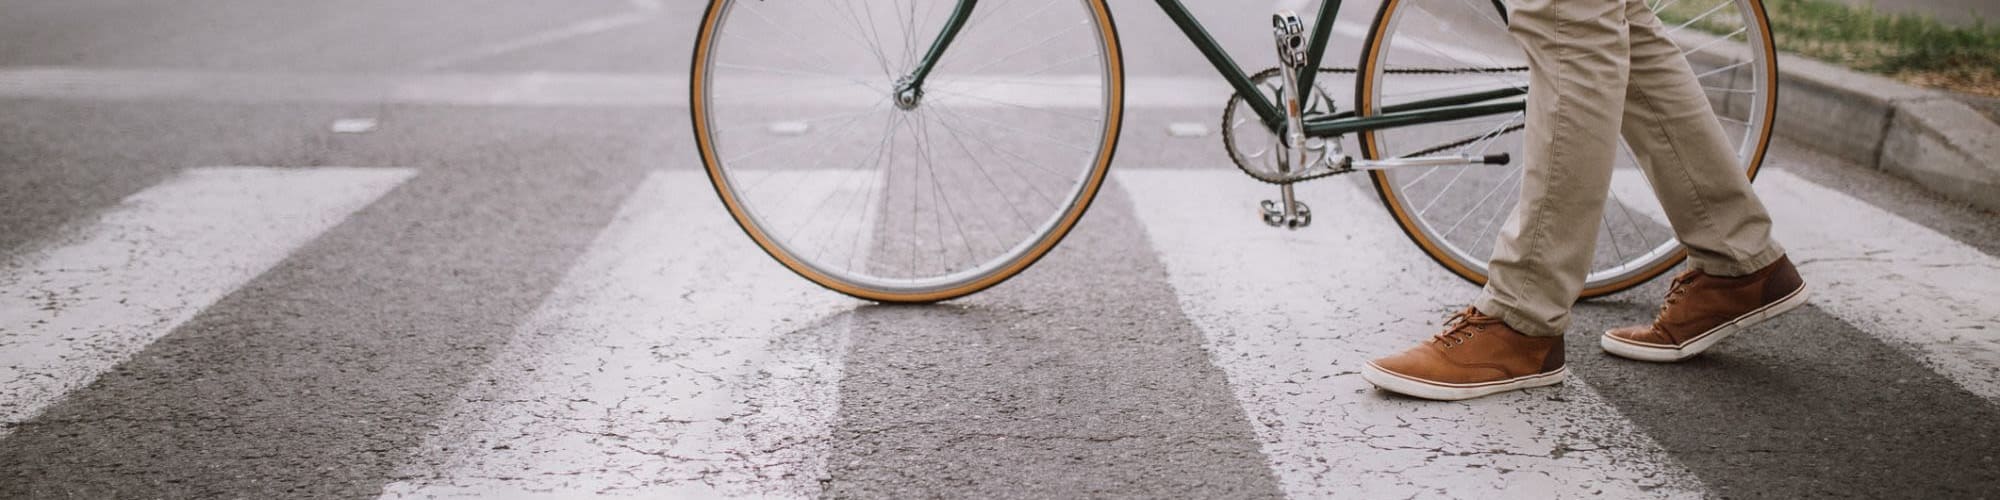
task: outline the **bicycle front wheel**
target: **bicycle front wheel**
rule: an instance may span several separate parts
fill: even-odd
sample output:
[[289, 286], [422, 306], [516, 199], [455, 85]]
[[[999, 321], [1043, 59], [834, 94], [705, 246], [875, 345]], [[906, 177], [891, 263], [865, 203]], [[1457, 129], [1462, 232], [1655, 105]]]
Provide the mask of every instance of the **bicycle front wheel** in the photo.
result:
[[[1527, 59], [1507, 31], [1506, 13], [1498, 0], [1385, 0], [1365, 45], [1356, 102], [1362, 115], [1372, 115], [1399, 104], [1492, 90], [1525, 89], [1528, 84]], [[1754, 179], [1769, 145], [1777, 97], [1777, 57], [1761, 0], [1648, 0], [1693, 68], [1732, 143], [1740, 170]], [[1435, 260], [1467, 280], [1484, 285], [1498, 230], [1518, 203], [1523, 164], [1415, 169], [1373, 172], [1376, 189], [1408, 236]], [[1622, 141], [1583, 297], [1599, 297], [1637, 286], [1672, 269], [1686, 257], [1631, 148]], [[1359, 135], [1363, 156], [1372, 159], [1466, 153], [1477, 154], [1508, 153], [1520, 159], [1525, 115], [1516, 113], [1365, 132]]]
[[902, 0], [831, 0], [792, 2], [712, 0], [702, 23], [693, 58], [690, 106], [699, 153], [714, 188], [743, 231], [783, 266], [826, 288], [867, 300], [904, 303], [946, 300], [982, 290], [1016, 275], [1052, 249], [1084, 214], [1104, 181], [1121, 129], [1124, 72], [1114, 25], [1104, 0], [979, 3], [923, 87], [923, 95], [914, 103], [897, 100], [897, 88], [923, 58], [954, 13], [957, 2]]

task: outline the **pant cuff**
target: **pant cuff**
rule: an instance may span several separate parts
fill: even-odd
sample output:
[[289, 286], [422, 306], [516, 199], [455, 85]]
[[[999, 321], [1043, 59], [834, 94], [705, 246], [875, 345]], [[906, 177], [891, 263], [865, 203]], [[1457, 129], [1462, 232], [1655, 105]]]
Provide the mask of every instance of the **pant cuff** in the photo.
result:
[[1504, 304], [1489, 294], [1484, 294], [1474, 304], [1475, 308], [1485, 315], [1498, 318], [1505, 324], [1527, 336], [1540, 337], [1561, 337], [1566, 329], [1563, 325], [1552, 325], [1542, 321], [1534, 320], [1532, 315], [1527, 314], [1518, 309]]
[[1691, 266], [1705, 274], [1721, 277], [1735, 277], [1748, 275], [1764, 268], [1784, 257], [1786, 253], [1782, 247], [1775, 242], [1770, 242], [1764, 250], [1745, 259], [1734, 261], [1716, 261], [1712, 259], [1691, 259]]

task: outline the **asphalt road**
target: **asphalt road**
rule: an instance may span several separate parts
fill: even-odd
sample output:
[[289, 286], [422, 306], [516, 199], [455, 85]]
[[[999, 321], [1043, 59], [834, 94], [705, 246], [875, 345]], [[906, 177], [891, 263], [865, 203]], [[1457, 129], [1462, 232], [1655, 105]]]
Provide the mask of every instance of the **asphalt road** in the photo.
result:
[[[1688, 363], [1650, 366], [1601, 355], [1591, 331], [1650, 318], [1664, 282], [1581, 305], [1568, 341], [1574, 376], [1566, 385], [1462, 403], [1425, 403], [1375, 392], [1356, 376], [1359, 363], [1421, 339], [1478, 292], [1418, 254], [1360, 183], [1332, 179], [1302, 189], [1320, 220], [1298, 233], [1264, 228], [1250, 207], [1276, 193], [1231, 169], [1218, 137], [1173, 137], [1169, 124], [1217, 124], [1224, 95], [1212, 87], [1135, 89], [1112, 182], [1072, 237], [1023, 276], [971, 298], [921, 308], [864, 304], [812, 287], [761, 255], [732, 225], [699, 172], [681, 87], [700, 7], [695, 1], [194, 1], [0, 1], [0, 413], [0, 498], [717, 497], [1725, 497], [1990, 498], [2000, 489], [2000, 216], [1937, 200], [1911, 184], [1779, 142], [1760, 187], [1816, 296], [1809, 305]], [[1157, 81], [1198, 81], [1209, 69], [1149, 1], [1114, 0], [1130, 71]], [[1269, 65], [1267, 8], [1193, 1], [1197, 16], [1250, 68]], [[1343, 18], [1365, 22], [1375, 5], [1350, 1]], [[1336, 40], [1333, 58], [1353, 58], [1359, 39]]]

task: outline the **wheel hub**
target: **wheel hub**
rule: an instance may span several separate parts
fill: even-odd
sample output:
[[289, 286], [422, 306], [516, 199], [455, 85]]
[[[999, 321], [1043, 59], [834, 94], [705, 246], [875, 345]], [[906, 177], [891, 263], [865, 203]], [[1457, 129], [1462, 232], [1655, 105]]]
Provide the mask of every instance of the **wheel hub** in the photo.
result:
[[916, 86], [913, 78], [908, 75], [899, 79], [896, 84], [896, 88], [894, 97], [896, 106], [905, 111], [912, 111], [920, 106], [923, 96], [922, 89]]

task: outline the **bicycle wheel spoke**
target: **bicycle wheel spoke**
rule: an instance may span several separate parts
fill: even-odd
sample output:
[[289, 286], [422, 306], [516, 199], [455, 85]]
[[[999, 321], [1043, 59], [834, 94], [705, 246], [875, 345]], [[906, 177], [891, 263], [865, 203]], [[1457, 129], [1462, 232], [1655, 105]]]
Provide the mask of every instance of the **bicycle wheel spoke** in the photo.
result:
[[[1014, 161], [1016, 168], [1025, 165], [1032, 169], [1048, 174], [1059, 180], [1063, 180], [1061, 173], [1051, 171], [1037, 162], [1021, 156], [1013, 151], [999, 148], [991, 141], [981, 140], [974, 136], [988, 150], [999, 154], [1007, 159]], [[1019, 173], [1028, 169], [1012, 168], [1015, 173], [1031, 186], [1035, 186], [1031, 180]], [[946, 113], [963, 120], [963, 117], [947, 109], [939, 109], [941, 113]], [[1052, 205], [1056, 203], [1050, 198], [1043, 194], [1044, 199], [1049, 201]]]
[[1690, 19], [1668, 30], [1665, 35], [1670, 36], [1714, 14], [1723, 8], [1733, 5], [1731, 2], [1724, 1], [1709, 9], [1701, 14]]
[[[784, 120], [788, 123], [809, 125], [826, 121], [837, 120], [880, 111], [879, 109], [865, 109], [858, 111], [834, 113], [792, 120]], [[727, 129], [718, 128], [718, 130], [741, 130], [745, 128], [766, 128], [769, 124], [754, 122], [746, 122]]]
[[1727, 41], [1731, 41], [1733, 37], [1747, 32], [1748, 28], [1746, 27], [1723, 36], [1717, 37], [1691, 49], [1684, 50], [1680, 53], [1684, 56], [1704, 50], [1719, 43]]
[[1101, 184], [1111, 141], [1098, 135], [1122, 111], [1109, 106], [1122, 77], [1100, 0], [985, 0], [965, 22], [949, 56], [935, 63], [925, 100], [897, 106], [891, 84], [920, 62], [956, 4], [926, 0], [822, 0], [799, 5], [773, 1], [734, 0], [705, 20], [695, 71], [708, 79], [694, 88], [702, 157], [723, 200], [764, 250], [806, 278], [856, 297], [893, 301], [931, 301], [970, 293], [1015, 273], [1048, 251], [1047, 241], [1070, 229], [1054, 222], [1081, 214], [1087, 195]]
[[[1490, 67], [1505, 67], [1490, 55], [1482, 52], [1468, 50], [1446, 51], [1421, 38], [1409, 36], [1408, 41], [1428, 49], [1438, 56], [1463, 63], [1474, 63], [1474, 61], [1465, 61], [1452, 57], [1451, 52], [1473, 52]], [[1480, 72], [1470, 73], [1485, 76], [1510, 87], [1526, 91], [1526, 83], [1516, 83], [1497, 78], [1488, 73]], [[1455, 32], [1447, 32], [1456, 38], [1466, 47], [1477, 47], [1481, 45], [1469, 41]]]
[[[806, 137], [807, 136], [798, 136], [782, 139], [777, 141], [773, 141], [761, 147], [739, 155], [725, 159], [724, 162], [730, 164], [735, 164], [754, 157], [776, 150], [780, 149]], [[823, 137], [817, 140], [814, 144], [825, 141], [827, 139]]]
[[[1610, 211], [1600, 208], [1600, 221], [1601, 227], [1600, 231], [1605, 233], [1620, 263], [1627, 262], [1629, 259], [1620, 243], [1617, 231], [1611, 227], [1610, 215]], [[1614, 194], [1608, 203], [1613, 204], [1618, 204]]]
[[988, 68], [1011, 59], [1029, 51], [1046, 45], [1067, 34], [1072, 32], [1081, 27], [1089, 26], [1089, 23], [1079, 23], [1058, 32], [1031, 45], [1019, 49], [999, 58], [990, 60], [985, 64], [975, 68], [961, 71], [964, 74], [976, 74]]
[[1013, 102], [987, 98], [974, 95], [942, 90], [932, 90], [938, 94], [961, 97], [984, 102], [1053, 115], [1097, 122], [1101, 122], [1101, 117], [1087, 116]]
[[1058, 138], [1053, 138], [1044, 134], [1038, 134], [1012, 126], [984, 118], [977, 118], [968, 114], [953, 114], [962, 120], [970, 120], [984, 124], [989, 124], [1001, 130], [1007, 130], [1025, 138], [1030, 138], [1058, 146], [1063, 146], [1079, 152], [1092, 152], [1092, 148], [1071, 142], [1063, 142]]
[[[1612, 200], [1621, 201], [1618, 205], [1626, 220], [1636, 228], [1641, 228], [1651, 226], [1642, 223], [1630, 213], [1629, 205], [1622, 202], [1622, 197], [1618, 196], [1615, 189], [1611, 193]], [[1628, 160], [1637, 168], [1644, 168], [1636, 154], [1628, 145], [1621, 141], [1619, 147]]]
[[1507, 184], [1503, 181], [1495, 186], [1482, 196], [1477, 203], [1447, 229], [1442, 234], [1448, 235], [1452, 233], [1466, 220], [1484, 206], [1496, 195], [1502, 192], [1502, 188]]
[[[945, 129], [948, 136], [974, 165], [997, 194], [1005, 192], [994, 179], [984, 164], [965, 144], [959, 133], [939, 116], [933, 113], [933, 117], [938, 118], [940, 123]], [[1003, 198], [1003, 202], [1021, 225], [1023, 229], [1032, 232], [1033, 225], [1024, 214], [1020, 212], [1018, 205]], [[1037, 194], [1041, 194], [1039, 189], [1033, 189]], [[1030, 188], [1035, 186], [1030, 182]]]
[[[891, 115], [882, 137], [875, 150], [869, 153], [870, 157], [890, 151], [893, 144], [896, 131], [901, 128], [902, 120], [897, 119], [902, 115]], [[812, 210], [810, 215], [793, 227], [787, 236], [788, 240], [796, 238], [798, 231], [809, 225], [826, 211], [823, 210]], [[823, 206], [827, 200], [831, 199], [840, 190], [836, 189], [830, 191], [811, 206], [816, 207]], [[859, 162], [854, 166], [859, 167]], [[844, 180], [841, 185], [845, 186]]]
[[[1092, 53], [1079, 55], [1053, 63], [1029, 72], [1011, 76], [1032, 76], [1042, 74], [1057, 67], [1089, 58], [1101, 57], [1101, 53]], [[996, 83], [989, 83], [984, 86], [961, 90], [961, 92], [968, 92], [974, 90], [982, 90], [998, 84]]]
[[[1490, 4], [1482, 7], [1474, 5], [1471, 0], [1459, 0], [1459, 3], [1474, 12], [1488, 12], [1496, 13], [1500, 12]], [[1486, 21], [1493, 26], [1504, 32], [1509, 28], [1499, 19], [1485, 15], [1481, 15], [1480, 18]]]
[[1466, 173], [1470, 171], [1472, 167], [1450, 167], [1457, 170], [1453, 177], [1439, 190], [1437, 194], [1418, 211], [1418, 215], [1422, 216], [1427, 214], [1429, 210], [1448, 195], [1452, 186], [1456, 185], [1458, 181], [1462, 179]]
[[[1516, 60], [1518, 52], [1512, 44], [1486, 43], [1512, 38], [1480, 0], [1401, 0], [1377, 18], [1399, 24], [1373, 28], [1380, 36], [1367, 46], [1360, 78], [1367, 78], [1359, 106], [1368, 110], [1461, 93], [1524, 87], [1526, 72], [1513, 73], [1495, 62]], [[1728, 131], [1742, 168], [1749, 168], [1771, 134], [1769, 61], [1776, 56], [1768, 50], [1771, 33], [1761, 17], [1745, 14], [1756, 5], [1748, 0], [1700, 3], [1677, 0], [1647, 0], [1647, 5], [1668, 19], [1661, 33], [1678, 33], [1692, 26], [1711, 38], [1683, 36], [1677, 45], [1683, 58], [1689, 58], [1704, 93], [1712, 100], [1729, 102], [1713, 106], [1717, 122]], [[1390, 212], [1425, 250], [1469, 278], [1482, 279], [1506, 220], [1523, 208], [1518, 196], [1527, 160], [1501, 171], [1467, 167], [1392, 170], [1377, 174], [1384, 200], [1396, 207]], [[1621, 142], [1614, 190], [1604, 198], [1617, 207], [1604, 207], [1597, 220], [1603, 229], [1595, 234], [1602, 249], [1593, 256], [1585, 293], [1598, 296], [1663, 273], [1681, 254], [1674, 252], [1675, 236], [1651, 200], [1627, 163], [1644, 168], [1636, 153]], [[1518, 132], [1524, 129], [1525, 114], [1510, 113], [1497, 120], [1455, 120], [1364, 132], [1364, 154], [1373, 159], [1449, 154], [1522, 154], [1529, 145]]]
[[[1483, 243], [1487, 245], [1489, 254], [1493, 248], [1494, 239], [1498, 225], [1514, 207], [1505, 202], [1498, 206], [1486, 217], [1482, 229], [1474, 237], [1472, 243], [1476, 244]], [[1521, 168], [1515, 167], [1502, 182], [1498, 189], [1502, 192], [1506, 192], [1519, 189], [1519, 185], [1523, 178]], [[1513, 187], [1509, 187], [1510, 183]]]
[[801, 47], [811, 52], [818, 57], [822, 67], [836, 59], [827, 56], [817, 48], [818, 44], [810, 43], [802, 39], [792, 30], [784, 29], [775, 22], [764, 16], [755, 9], [745, 9], [748, 13], [757, 18], [773, 30], [789, 37]]
[[1393, 94], [1400, 101], [1414, 101], [1418, 98], [1451, 93], [1472, 93], [1476, 91], [1497, 90], [1492, 84], [1484, 82], [1475, 82], [1470, 84], [1456, 85], [1419, 91]]
[[[936, 161], [931, 149], [932, 141], [927, 122], [923, 128], [922, 139], [918, 141], [919, 147], [925, 159], [926, 168], [931, 174], [931, 183], [935, 198], [941, 198], [946, 211], [951, 217], [954, 229], [959, 236], [960, 242], [964, 247], [968, 255], [975, 255], [979, 253], [971, 247], [971, 238], [965, 233], [962, 221], [951, 201], [951, 197], [943, 196], [943, 187], [939, 184], [936, 172]], [[916, 115], [924, 122], [929, 121], [926, 114], [920, 113]], [[943, 271], [950, 272], [950, 267], [946, 266]], [[938, 232], [942, 233], [942, 228], [938, 228]], [[941, 253], [941, 257], [946, 256]]]
[[958, 79], [940, 79], [947, 85], [930, 86], [933, 90], [950, 88], [948, 83], [967, 82], [982, 83], [992, 85], [1014, 85], [1060, 87], [1087, 87], [1096, 88], [1103, 87], [1102, 83], [1069, 82], [1057, 81], [986, 78], [982, 77], [976, 80]]
[[[1012, 23], [1001, 29], [986, 31], [972, 31], [977, 23], [969, 23], [962, 31], [974, 33], [979, 33], [990, 32], [998, 34], [1014, 33], [1025, 24], [1037, 18], [1050, 8], [1056, 5], [1059, 0], [1051, 0], [1040, 7], [1016, 20]], [[966, 71], [966, 73], [972, 73], [977, 71]], [[993, 16], [986, 16], [989, 19]]]
[[1698, 80], [1702, 78], [1747, 65], [1754, 61], [1742, 61], [1725, 66], [1720, 67], [1701, 73], [1695, 74], [1695, 79]]
[[877, 87], [872, 83], [847, 76], [829, 73], [824, 73], [772, 67], [717, 63], [715, 67], [772, 73], [799, 76], [827, 76], [846, 80], [855, 84], [875, 90], [886, 92], [888, 90]]
[[[822, 142], [832, 141], [837, 138], [846, 137], [847, 131], [856, 130], [856, 125], [860, 124], [865, 116], [856, 116], [843, 124], [838, 130], [819, 139]], [[753, 194], [759, 192], [765, 181], [778, 176], [779, 171], [775, 170], [761, 177], [741, 191], [746, 194]], [[805, 171], [812, 171], [823, 164], [830, 156], [821, 155], [811, 164], [806, 167]], [[794, 188], [799, 184], [795, 182]]]
[[[871, 15], [867, 19], [865, 25], [861, 13], [856, 12], [850, 2], [841, 2], [845, 17], [850, 21], [868, 47], [885, 79], [892, 79], [896, 78], [892, 71], [880, 42], [879, 31], [874, 28], [875, 24]], [[862, 5], [865, 10], [868, 4], [864, 1]]]
[[1489, 150], [1494, 140], [1504, 134], [1509, 127], [1525, 119], [1526, 113], [1520, 112], [1511, 116], [1484, 134], [1480, 135], [1475, 141], [1459, 148], [1460, 153], [1471, 151], [1474, 144], [1480, 144], [1480, 154]]

